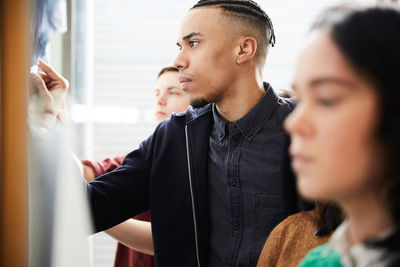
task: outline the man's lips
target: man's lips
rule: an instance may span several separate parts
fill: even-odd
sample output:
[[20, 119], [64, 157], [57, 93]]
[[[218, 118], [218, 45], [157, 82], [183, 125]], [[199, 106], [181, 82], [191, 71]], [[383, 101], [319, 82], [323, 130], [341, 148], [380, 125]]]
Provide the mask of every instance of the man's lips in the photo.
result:
[[193, 80], [189, 78], [184, 76], [180, 76], [178, 77], [180, 85], [182, 89], [187, 88], [187, 87], [192, 81]]

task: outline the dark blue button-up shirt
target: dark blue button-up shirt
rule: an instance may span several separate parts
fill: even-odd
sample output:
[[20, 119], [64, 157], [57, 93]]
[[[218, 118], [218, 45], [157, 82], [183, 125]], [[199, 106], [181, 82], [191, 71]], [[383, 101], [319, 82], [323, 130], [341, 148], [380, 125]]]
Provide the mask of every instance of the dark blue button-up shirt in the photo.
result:
[[237, 122], [229, 123], [219, 116], [214, 105], [213, 114], [214, 122], [209, 143], [207, 177], [210, 207], [209, 266], [255, 266], [264, 243], [273, 227], [287, 216], [283, 201], [283, 189], [282, 176], [287, 167], [282, 163], [284, 155], [287, 151], [287, 137], [283, 129], [283, 116], [276, 107], [280, 100], [269, 85], [265, 84], [266, 93], [257, 105], [247, 114]]

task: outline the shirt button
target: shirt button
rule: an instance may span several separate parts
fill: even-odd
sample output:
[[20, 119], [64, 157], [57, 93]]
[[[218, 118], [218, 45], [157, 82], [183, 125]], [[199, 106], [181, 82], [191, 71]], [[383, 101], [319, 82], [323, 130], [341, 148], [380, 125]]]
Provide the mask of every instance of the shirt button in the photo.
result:
[[230, 182], [231, 185], [234, 186], [236, 185], [236, 180], [235, 179], [231, 179]]
[[239, 223], [234, 223], [233, 227], [236, 232], [239, 228]]
[[253, 135], [249, 129], [246, 133], [246, 136], [249, 137], [249, 138], [253, 136]]

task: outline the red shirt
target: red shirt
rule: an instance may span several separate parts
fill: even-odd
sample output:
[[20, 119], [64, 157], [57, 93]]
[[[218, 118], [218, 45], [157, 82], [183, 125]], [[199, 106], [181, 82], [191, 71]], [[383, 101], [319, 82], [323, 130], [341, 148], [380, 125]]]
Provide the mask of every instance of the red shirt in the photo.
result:
[[[143, 253], [141, 253], [129, 248], [122, 244], [118, 242], [116, 253], [114, 265], [116, 267], [154, 267], [154, 257]], [[82, 163], [90, 167], [93, 171], [96, 177], [111, 171], [120, 166], [122, 163], [126, 155], [112, 158], [110, 158], [100, 161], [96, 161], [82, 160]], [[150, 221], [150, 212], [148, 211], [138, 215], [132, 218], [144, 221]]]

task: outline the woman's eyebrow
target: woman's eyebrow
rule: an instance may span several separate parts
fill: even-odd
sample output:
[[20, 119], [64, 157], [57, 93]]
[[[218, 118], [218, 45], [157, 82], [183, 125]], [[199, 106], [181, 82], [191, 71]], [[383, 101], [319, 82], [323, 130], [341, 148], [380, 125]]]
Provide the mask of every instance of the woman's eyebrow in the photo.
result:
[[[322, 85], [327, 84], [336, 84], [345, 87], [350, 88], [354, 88], [355, 84], [354, 82], [347, 79], [335, 77], [320, 77], [322, 78], [317, 78], [312, 80], [309, 82], [309, 86], [313, 88], [318, 88]], [[293, 90], [295, 90], [294, 88], [293, 86]]]

